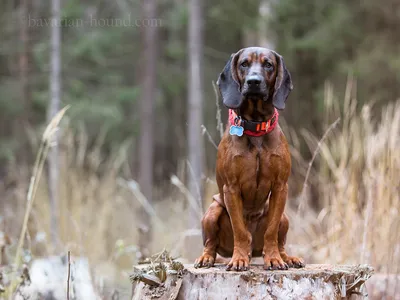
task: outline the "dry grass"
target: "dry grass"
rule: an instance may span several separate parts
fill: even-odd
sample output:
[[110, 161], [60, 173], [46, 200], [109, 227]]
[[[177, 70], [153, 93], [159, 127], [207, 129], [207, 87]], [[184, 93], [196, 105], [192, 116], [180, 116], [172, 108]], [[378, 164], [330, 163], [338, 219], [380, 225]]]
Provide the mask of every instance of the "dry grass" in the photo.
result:
[[[39, 148], [34, 165], [32, 175], [30, 179], [28, 190], [26, 197], [26, 203], [22, 226], [15, 252], [14, 264], [11, 265], [11, 273], [16, 273], [22, 265], [23, 259], [21, 254], [24, 249], [24, 241], [28, 238], [28, 249], [30, 245], [30, 237], [27, 232], [28, 228], [28, 223], [36, 195], [44, 165], [46, 160], [47, 154], [52, 145], [55, 133], [58, 131], [60, 122], [68, 108], [67, 106], [55, 115], [46, 128], [41, 139]], [[10, 284], [7, 287], [5, 293], [5, 297], [12, 299], [13, 294], [20, 280], [17, 276], [11, 276]], [[1, 253], [4, 249], [4, 245], [1, 245]], [[7, 259], [2, 257], [1, 262], [3, 265], [3, 260]]]
[[[84, 128], [77, 134], [65, 127], [60, 142], [60, 184], [59, 191], [60, 239], [64, 247], [61, 252], [53, 253], [50, 244], [50, 207], [46, 180], [41, 180], [36, 186], [36, 199], [31, 210], [23, 260], [27, 263], [33, 257], [57, 254], [65, 254], [70, 250], [72, 256], [87, 256], [93, 267], [96, 280], [100, 286], [104, 280], [116, 281], [128, 288], [130, 284], [127, 274], [131, 271], [132, 265], [138, 261], [139, 250], [136, 246], [140, 225], [137, 221], [137, 212], [142, 204], [140, 195], [132, 186], [134, 181], [122, 179], [131, 177], [126, 163], [128, 154], [131, 149], [128, 141], [106, 158], [101, 154], [105, 133], [100, 134], [95, 146], [89, 148]], [[159, 253], [165, 246], [174, 256], [182, 254], [184, 242], [181, 237], [194, 232], [186, 232], [186, 196], [171, 184], [169, 189], [155, 190], [156, 195], [164, 194], [163, 200], [156, 203], [148, 209], [155, 235], [149, 251]], [[29, 183], [27, 174], [32, 171], [15, 166], [9, 180], [14, 184], [13, 189], [7, 189], [5, 185], [0, 187], [0, 193], [4, 196], [0, 202], [1, 211], [0, 216], [0, 232], [5, 231], [12, 240], [12, 244], [7, 250], [8, 257], [12, 258], [16, 251], [17, 238], [21, 231], [21, 221], [24, 217], [26, 190]], [[32, 138], [34, 144], [40, 143]], [[200, 234], [195, 232], [196, 237]]]
[[[311, 169], [308, 183], [317, 186], [322, 210], [316, 211], [306, 206], [303, 213], [297, 213], [298, 198], [289, 199], [287, 209], [291, 222], [288, 240], [290, 252], [303, 256], [309, 263], [370, 263], [379, 271], [397, 273], [400, 262], [399, 210], [400, 146], [400, 101], [390, 103], [381, 112], [375, 111], [371, 105], [364, 105], [360, 110], [356, 110], [357, 102], [349, 85], [344, 101], [337, 99], [328, 85], [326, 92], [326, 128], [340, 116], [341, 122], [319, 145], [320, 150]], [[97, 274], [106, 274], [129, 287], [127, 272], [137, 260], [138, 251], [136, 247], [139, 225], [136, 220], [136, 213], [141, 205], [140, 196], [129, 187], [131, 175], [126, 163], [130, 145], [128, 141], [105, 159], [101, 153], [105, 133], [101, 133], [95, 146], [89, 149], [85, 129], [76, 134], [66, 129], [61, 140], [60, 151], [61, 155], [60, 186], [60, 239], [64, 245], [64, 254], [70, 251], [72, 256], [84, 255], [88, 257]], [[192, 236], [200, 243], [199, 231], [186, 231], [186, 211], [191, 198], [177, 178], [184, 178], [178, 174], [168, 188], [156, 188], [155, 194], [159, 196], [159, 201], [149, 208], [153, 227], [153, 241], [149, 248], [152, 253], [159, 252], [165, 247], [174, 256], [184, 253], [185, 237]], [[9, 255], [15, 252], [26, 200], [28, 170], [17, 165], [9, 175], [13, 183], [13, 187], [0, 186], [1, 208], [0, 216], [6, 225], [4, 229], [12, 239], [13, 245], [8, 250]], [[50, 255], [49, 242], [50, 210], [47, 192], [46, 181], [42, 180], [38, 186], [29, 224], [27, 248], [35, 255]], [[300, 133], [286, 126], [282, 119], [282, 126], [291, 145], [294, 164], [305, 176], [308, 165], [296, 150], [303, 138], [313, 152], [320, 139], [305, 131]], [[210, 203], [212, 194], [217, 191], [214, 180], [207, 180], [205, 203]], [[310, 197], [306, 189], [304, 197]]]
[[[348, 263], [368, 263], [374, 266], [378, 272], [398, 273], [400, 244], [399, 220], [398, 216], [400, 207], [400, 101], [390, 103], [381, 111], [375, 111], [371, 104], [363, 105], [360, 112], [356, 111], [357, 101], [352, 95], [350, 80], [344, 103], [335, 97], [330, 86], [328, 86], [325, 99], [327, 127], [331, 120], [341, 117], [342, 122], [338, 129], [334, 131], [321, 146], [321, 157], [318, 168], [314, 170], [311, 181], [318, 186], [319, 200], [323, 208], [315, 212], [303, 215], [291, 212], [292, 221], [292, 234], [288, 241], [301, 245], [302, 253], [313, 262]], [[302, 132], [311, 149], [317, 148], [318, 139], [306, 132]]]
[[335, 251], [331, 251], [338, 261], [349, 260], [355, 262], [370, 263], [383, 271], [396, 272], [399, 265], [400, 237], [398, 216], [400, 207], [400, 101], [391, 103], [384, 108], [379, 123], [371, 116], [373, 112], [377, 118], [381, 112], [374, 112], [372, 105], [364, 105], [358, 114], [354, 108], [357, 104], [355, 99], [349, 99], [345, 104], [343, 116], [344, 123], [342, 128], [322, 149], [323, 160], [319, 172], [321, 180], [320, 197], [324, 199], [325, 205], [328, 209], [326, 227], [332, 230], [328, 238], [329, 243]]

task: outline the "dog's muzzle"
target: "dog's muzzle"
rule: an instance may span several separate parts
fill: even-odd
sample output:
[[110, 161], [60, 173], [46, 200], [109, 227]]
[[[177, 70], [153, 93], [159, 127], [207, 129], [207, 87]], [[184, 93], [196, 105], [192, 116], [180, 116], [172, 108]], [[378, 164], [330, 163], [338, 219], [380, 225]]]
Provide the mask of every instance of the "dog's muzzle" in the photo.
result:
[[246, 78], [246, 82], [250, 89], [256, 89], [260, 87], [260, 83], [261, 83], [263, 78], [259, 75], [251, 75]]
[[264, 78], [262, 76], [257, 74], [252, 74], [254, 75], [248, 75], [245, 80], [245, 84], [242, 91], [244, 96], [245, 95], [252, 95], [250, 94], [259, 95], [266, 95], [267, 90]]

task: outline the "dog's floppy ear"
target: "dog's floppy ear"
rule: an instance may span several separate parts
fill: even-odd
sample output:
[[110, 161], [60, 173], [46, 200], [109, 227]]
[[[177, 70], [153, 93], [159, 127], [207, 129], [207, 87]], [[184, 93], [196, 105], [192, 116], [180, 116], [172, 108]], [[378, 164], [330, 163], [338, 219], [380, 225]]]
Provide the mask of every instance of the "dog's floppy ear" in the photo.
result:
[[275, 85], [274, 90], [273, 98], [272, 100], [273, 104], [277, 109], [282, 110], [285, 108], [285, 103], [287, 98], [289, 94], [292, 90], [293, 86], [290, 73], [286, 68], [283, 58], [278, 54], [274, 51], [277, 61], [277, 72]]
[[232, 54], [229, 60], [220, 74], [217, 83], [224, 105], [229, 108], [234, 109], [240, 107], [242, 100], [242, 95], [240, 91], [240, 85], [238, 81], [237, 74], [237, 62], [240, 55], [243, 50], [241, 50], [235, 54]]

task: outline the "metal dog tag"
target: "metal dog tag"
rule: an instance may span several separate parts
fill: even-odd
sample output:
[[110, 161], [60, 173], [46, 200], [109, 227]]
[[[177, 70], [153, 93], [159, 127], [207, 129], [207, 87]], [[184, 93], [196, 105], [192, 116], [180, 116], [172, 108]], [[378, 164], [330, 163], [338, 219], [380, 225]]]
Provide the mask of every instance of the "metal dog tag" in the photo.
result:
[[239, 136], [239, 137], [243, 135], [244, 129], [242, 126], [231, 125], [230, 129], [229, 131], [230, 135], [234, 135]]

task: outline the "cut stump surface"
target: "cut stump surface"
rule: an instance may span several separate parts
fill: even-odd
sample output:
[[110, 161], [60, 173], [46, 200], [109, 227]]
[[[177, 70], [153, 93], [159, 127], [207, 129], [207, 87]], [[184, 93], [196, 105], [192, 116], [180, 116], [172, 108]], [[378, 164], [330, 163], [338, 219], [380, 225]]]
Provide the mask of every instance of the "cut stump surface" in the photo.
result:
[[291, 269], [283, 271], [265, 271], [261, 265], [251, 265], [250, 270], [245, 272], [225, 271], [225, 264], [206, 269], [196, 269], [191, 265], [185, 265], [185, 270], [182, 276], [168, 274], [165, 282], [158, 286], [151, 286], [141, 281], [134, 283], [132, 300], [156, 299], [181, 300], [185, 299], [194, 300], [219, 300], [224, 299], [229, 300], [238, 299], [242, 300], [253, 299], [281, 299], [285, 300], [294, 299], [367, 299], [367, 292], [364, 284], [373, 272], [372, 266], [364, 265], [321, 265], [311, 264], [302, 269]]

